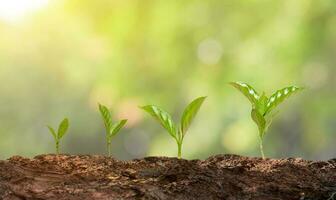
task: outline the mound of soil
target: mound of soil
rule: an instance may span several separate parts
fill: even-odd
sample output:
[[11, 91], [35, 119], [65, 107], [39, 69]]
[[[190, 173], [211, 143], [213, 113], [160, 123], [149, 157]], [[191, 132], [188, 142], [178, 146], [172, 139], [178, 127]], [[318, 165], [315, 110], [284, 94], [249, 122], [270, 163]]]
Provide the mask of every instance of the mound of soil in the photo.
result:
[[336, 191], [336, 159], [323, 162], [306, 161], [301, 159], [268, 159], [252, 158], [233, 155], [217, 155], [204, 160], [187, 160], [163, 157], [150, 157], [128, 161], [122, 161], [102, 156], [78, 155], [40, 155], [33, 159], [29, 159], [18, 156], [13, 157], [5, 161], [0, 161], [0, 199], [8, 200], [25, 199], [48, 199], [67, 200], [78, 199], [82, 200], [89, 199], [191, 199], [199, 199], [210, 200], [214, 199], [235, 200], [321, 200], [334, 199], [333, 195]]

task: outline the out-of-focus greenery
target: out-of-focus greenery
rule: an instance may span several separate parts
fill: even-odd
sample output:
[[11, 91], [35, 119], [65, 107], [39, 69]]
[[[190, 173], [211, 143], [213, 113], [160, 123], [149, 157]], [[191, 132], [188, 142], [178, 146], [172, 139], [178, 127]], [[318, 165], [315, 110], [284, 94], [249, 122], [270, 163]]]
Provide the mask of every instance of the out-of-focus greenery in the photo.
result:
[[204, 158], [214, 154], [225, 153], [259, 156], [257, 145], [258, 135], [257, 128], [250, 118], [248, 102], [226, 83], [230, 81], [245, 81], [270, 94], [274, 89], [288, 85], [306, 86], [306, 91], [282, 105], [282, 114], [276, 117], [265, 138], [265, 149], [271, 157], [302, 157], [308, 159], [324, 159], [336, 157], [336, 9], [336, 3], [332, 0], [285, 0], [281, 1], [251, 0], [242, 1], [230, 0], [193, 0], [187, 1], [169, 0], [50, 0], [48, 4], [14, 22], [0, 19], [0, 159], [17, 154], [25, 156], [53, 152], [53, 141], [48, 132], [46, 124], [57, 124], [65, 115], [73, 122], [68, 135], [62, 142], [62, 151], [74, 154], [105, 154], [104, 126], [97, 110], [97, 101], [111, 108], [116, 119], [129, 118], [126, 127], [112, 141], [113, 155], [121, 159], [128, 159], [147, 155], [176, 156], [175, 142], [137, 106], [139, 105], [154, 104], [173, 112], [173, 118], [180, 116], [186, 104], [195, 97], [204, 95], [208, 97], [195, 121], [183, 146], [186, 158]]

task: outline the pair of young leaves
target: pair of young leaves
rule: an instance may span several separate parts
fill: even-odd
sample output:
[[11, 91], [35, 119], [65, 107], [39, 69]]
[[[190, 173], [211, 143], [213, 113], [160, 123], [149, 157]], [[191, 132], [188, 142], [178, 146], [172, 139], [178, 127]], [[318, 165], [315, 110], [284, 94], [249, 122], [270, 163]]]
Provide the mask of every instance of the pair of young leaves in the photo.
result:
[[251, 117], [257, 125], [259, 130], [259, 136], [262, 140], [271, 123], [273, 118], [278, 112], [274, 112], [278, 105], [282, 103], [286, 99], [295, 93], [303, 89], [295, 86], [286, 87], [275, 92], [269, 97], [266, 96], [264, 92], [260, 95], [253, 87], [245, 83], [237, 82], [231, 82], [230, 84], [239, 90], [242, 94], [248, 98], [252, 105]]
[[55, 141], [56, 147], [56, 153], [59, 154], [59, 146], [60, 140], [66, 133], [69, 127], [69, 121], [66, 117], [60, 124], [58, 128], [57, 133], [52, 127], [48, 126], [48, 128], [53, 136]]
[[185, 109], [183, 113], [181, 118], [180, 125], [177, 125], [173, 120], [171, 116], [165, 111], [154, 105], [149, 105], [141, 107], [141, 108], [147, 112], [160, 122], [160, 123], [176, 141], [178, 146], [178, 157], [181, 157], [181, 148], [184, 137], [191, 123], [195, 117], [206, 97], [199, 97], [191, 102]]
[[121, 120], [118, 122], [114, 124], [112, 122], [112, 118], [111, 114], [109, 110], [106, 106], [99, 104], [99, 110], [101, 114], [103, 119], [106, 132], [106, 140], [108, 151], [109, 156], [110, 154], [110, 148], [112, 137], [116, 135], [127, 122], [127, 120], [125, 119]]

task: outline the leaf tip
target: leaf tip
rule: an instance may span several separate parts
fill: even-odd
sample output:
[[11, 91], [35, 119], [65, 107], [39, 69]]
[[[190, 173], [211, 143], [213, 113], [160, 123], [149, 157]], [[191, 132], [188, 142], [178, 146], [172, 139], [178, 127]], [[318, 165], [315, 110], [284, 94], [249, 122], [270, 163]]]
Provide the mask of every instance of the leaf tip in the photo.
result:
[[108, 109], [105, 105], [98, 103], [99, 108], [100, 110], [104, 109]]
[[234, 81], [230, 82], [229, 83], [229, 84], [236, 88], [243, 87], [247, 88], [248, 86], [248, 84], [244, 82], [238, 81], [232, 82]]
[[198, 97], [197, 99], [203, 101], [208, 97], [206, 96], [200, 96], [202, 97]]
[[232, 81], [230, 82], [226, 83], [233, 86], [237, 83]]
[[138, 108], [143, 109], [147, 106], [140, 106], [139, 104]]
[[153, 108], [157, 106], [151, 105], [146, 105], [144, 106], [139, 106], [139, 108], [144, 110], [147, 111], [149, 109], [155, 109]]

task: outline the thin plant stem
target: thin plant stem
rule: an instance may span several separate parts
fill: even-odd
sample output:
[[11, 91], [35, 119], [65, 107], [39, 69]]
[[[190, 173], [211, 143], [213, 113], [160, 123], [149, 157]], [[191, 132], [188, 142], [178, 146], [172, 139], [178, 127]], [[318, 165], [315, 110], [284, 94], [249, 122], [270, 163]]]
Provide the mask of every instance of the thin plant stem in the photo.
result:
[[182, 157], [182, 150], [183, 136], [183, 135], [181, 128], [178, 132], [178, 138], [176, 140], [178, 147], [178, 159], [181, 159]]
[[264, 151], [263, 150], [263, 141], [261, 137], [259, 139], [259, 145], [262, 158], [265, 159]]
[[178, 159], [181, 159], [182, 153], [182, 143], [177, 142], [179, 143], [177, 143], [178, 147]]
[[59, 141], [56, 141], [56, 154], [59, 155]]
[[111, 142], [107, 142], [107, 147], [108, 155], [110, 158], [111, 154]]

